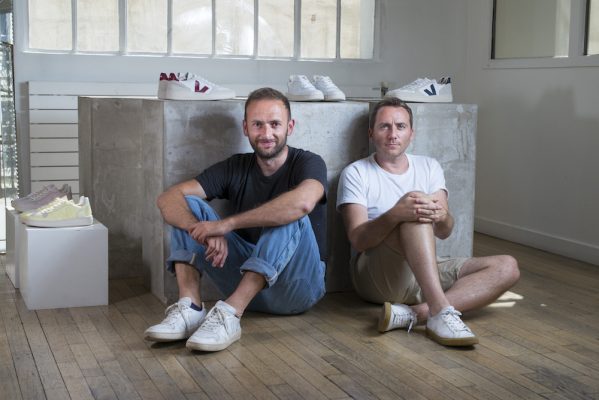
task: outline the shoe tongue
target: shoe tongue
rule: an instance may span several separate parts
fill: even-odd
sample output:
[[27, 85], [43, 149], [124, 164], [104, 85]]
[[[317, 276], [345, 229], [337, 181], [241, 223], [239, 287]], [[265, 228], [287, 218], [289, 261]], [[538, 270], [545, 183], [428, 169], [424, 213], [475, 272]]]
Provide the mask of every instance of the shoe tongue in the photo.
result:
[[189, 297], [183, 297], [178, 300], [178, 303], [190, 307], [192, 303], [192, 299]]
[[219, 300], [215, 305], [215, 307], [217, 307], [225, 311], [230, 314], [235, 315], [236, 315], [236, 309], [230, 305], [223, 301]]

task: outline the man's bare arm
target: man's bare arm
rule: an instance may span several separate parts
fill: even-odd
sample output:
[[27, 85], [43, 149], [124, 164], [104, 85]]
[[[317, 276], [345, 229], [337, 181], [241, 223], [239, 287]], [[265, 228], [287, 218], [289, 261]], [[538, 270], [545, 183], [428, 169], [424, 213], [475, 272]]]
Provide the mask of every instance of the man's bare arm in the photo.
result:
[[205, 191], [197, 180], [193, 179], [172, 186], [160, 195], [157, 200], [157, 205], [160, 210], [165, 222], [171, 225], [188, 231], [198, 221], [189, 209], [184, 196], [189, 195], [193, 195], [205, 199], [206, 197]]
[[[360, 252], [376, 246], [383, 242], [393, 230], [402, 222], [432, 222], [429, 218], [440, 207], [431, 200], [424, 193], [416, 192], [409, 192], [400, 199], [391, 209], [372, 220], [368, 220], [367, 211], [365, 206], [351, 203], [342, 205], [340, 209], [344, 222], [349, 240], [353, 247]], [[426, 214], [426, 219], [422, 216]]]
[[314, 179], [306, 179], [293, 189], [278, 196], [254, 209], [230, 216], [218, 221], [211, 221], [200, 224], [196, 224], [190, 232], [193, 238], [200, 242], [211, 236], [220, 236], [237, 229], [256, 227], [278, 226], [287, 224], [297, 220], [311, 212], [315, 206], [321, 199], [325, 193], [323, 185], [318, 181]]

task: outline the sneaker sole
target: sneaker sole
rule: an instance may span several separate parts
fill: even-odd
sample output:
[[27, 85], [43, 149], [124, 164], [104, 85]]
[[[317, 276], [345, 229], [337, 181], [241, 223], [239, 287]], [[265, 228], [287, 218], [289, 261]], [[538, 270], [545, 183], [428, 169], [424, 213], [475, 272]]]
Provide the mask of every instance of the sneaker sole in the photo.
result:
[[144, 335], [144, 339], [149, 341], [156, 342], [166, 342], [182, 340], [186, 339], [190, 336], [186, 335], [177, 334], [159, 333], [155, 333], [151, 334], [149, 333], [145, 333]]
[[86, 226], [93, 225], [93, 217], [83, 217], [69, 220], [57, 221], [33, 221], [23, 218], [22, 222], [29, 226], [38, 227], [56, 228], [65, 227], [71, 227]]
[[235, 336], [228, 341], [223, 343], [213, 344], [208, 344], [202, 343], [192, 342], [188, 340], [186, 344], [187, 349], [192, 350], [212, 352], [219, 351], [223, 350], [228, 347], [236, 341], [240, 339], [241, 335], [241, 330]]
[[384, 333], [390, 330], [388, 328], [390, 322], [392, 313], [391, 312], [391, 303], [387, 302], [384, 303], [383, 311], [380, 316], [379, 318], [378, 329], [380, 333]]
[[405, 102], [410, 102], [433, 103], [448, 103], [453, 101], [452, 96], [446, 95], [439, 95], [435, 96], [425, 97], [419, 95], [411, 94], [406, 94], [404, 95], [399, 94], [395, 95], [384, 96], [390, 98], [395, 97], [400, 99]]
[[192, 92], [185, 88], [181, 88], [174, 86], [167, 86], [165, 90], [163, 91], [161, 99], [174, 100], [198, 100], [202, 101], [234, 99], [235, 93], [232, 91], [224, 91], [213, 93], [208, 93], [208, 94]]
[[430, 331], [427, 327], [426, 332], [426, 336], [436, 342], [442, 345], [446, 346], [457, 347], [461, 347], [472, 346], [480, 342], [476, 336], [472, 337], [462, 338], [444, 338], [439, 336], [431, 330]]
[[324, 95], [320, 94], [296, 95], [288, 93], [287, 92], [286, 97], [291, 101], [324, 101]]

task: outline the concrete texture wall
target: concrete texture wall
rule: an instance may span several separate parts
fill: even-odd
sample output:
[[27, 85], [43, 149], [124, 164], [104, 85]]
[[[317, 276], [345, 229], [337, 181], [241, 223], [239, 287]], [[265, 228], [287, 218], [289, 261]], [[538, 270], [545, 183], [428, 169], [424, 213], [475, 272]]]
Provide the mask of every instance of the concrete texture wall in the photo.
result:
[[[80, 101], [80, 121], [84, 122], [80, 131], [81, 172], [82, 186], [89, 193], [95, 217], [107, 226], [122, 243], [136, 243], [129, 256], [142, 260], [143, 270], [134, 272], [149, 278], [152, 292], [163, 301], [173, 301], [177, 295], [176, 280], [163, 269], [169, 246], [169, 227], [163, 223], [155, 203], [158, 194], [173, 184], [192, 178], [208, 166], [237, 152], [250, 152], [251, 148], [242, 132], [243, 100], [208, 102], [94, 98], [87, 98]], [[328, 234], [329, 260], [327, 268], [327, 291], [351, 290], [348, 272], [350, 249], [341, 219], [335, 210], [336, 191], [340, 172], [347, 164], [370, 154], [367, 131], [369, 102], [311, 103], [292, 102], [292, 115], [297, 125], [288, 142], [291, 146], [307, 149], [321, 155], [328, 165]], [[475, 143], [477, 108], [472, 105], [440, 104], [412, 104], [416, 134], [410, 152], [436, 157], [444, 168], [450, 196], [449, 203], [456, 220], [456, 227], [451, 238], [438, 242], [439, 256], [471, 256], [472, 249], [474, 197]], [[127, 249], [115, 244], [111, 249], [111, 277], [122, 276], [132, 263], [121, 253]], [[221, 295], [209, 281], [205, 280], [203, 284], [204, 299], [216, 299]], [[221, 213], [227, 213], [225, 202], [215, 202], [215, 208]], [[114, 123], [121, 123], [124, 127], [116, 127]], [[133, 207], [136, 212], [127, 215]], [[129, 235], [125, 240], [121, 233]]]

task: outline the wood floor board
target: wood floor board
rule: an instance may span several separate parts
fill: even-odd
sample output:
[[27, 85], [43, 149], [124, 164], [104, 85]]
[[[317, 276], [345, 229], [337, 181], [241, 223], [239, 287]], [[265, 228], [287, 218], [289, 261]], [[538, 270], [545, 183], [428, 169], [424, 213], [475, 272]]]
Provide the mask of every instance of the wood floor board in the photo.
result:
[[[309, 312], [294, 316], [277, 316], [247, 312], [241, 320], [242, 338], [227, 349], [217, 353], [189, 352], [184, 340], [171, 343], [154, 343], [143, 340], [144, 329], [164, 319], [165, 305], [147, 291], [141, 278], [110, 280], [109, 305], [103, 306], [30, 311], [5, 274], [0, 274], [0, 399], [150, 399], [222, 400], [283, 399], [453, 399], [457, 400], [502, 399], [557, 400], [599, 399], [599, 267], [476, 233], [473, 252], [477, 255], [511, 254], [519, 261], [521, 278], [517, 285], [488, 307], [464, 315], [464, 320], [480, 338], [480, 343], [472, 348], [459, 349], [440, 346], [426, 337], [422, 324], [411, 331], [397, 330], [379, 334], [376, 326], [381, 306], [362, 301], [353, 293], [330, 293]], [[5, 259], [0, 255], [0, 267]]]

